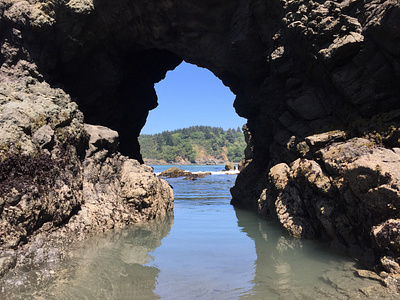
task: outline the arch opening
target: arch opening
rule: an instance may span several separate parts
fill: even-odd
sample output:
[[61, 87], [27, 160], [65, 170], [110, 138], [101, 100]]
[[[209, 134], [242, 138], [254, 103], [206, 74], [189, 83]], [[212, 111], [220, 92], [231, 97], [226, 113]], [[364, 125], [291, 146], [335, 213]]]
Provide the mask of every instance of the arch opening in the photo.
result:
[[[247, 120], [237, 115], [233, 106], [235, 96], [228, 87], [223, 84], [211, 71], [183, 61], [178, 67], [167, 73], [165, 79], [155, 84], [158, 100], [158, 107], [150, 111], [145, 125], [142, 130], [139, 139], [142, 155], [151, 162], [157, 157], [170, 162], [190, 163], [221, 163], [233, 160], [238, 163], [243, 156], [245, 145], [242, 129]], [[149, 144], [150, 135], [155, 139], [161, 139], [161, 132], [164, 136], [171, 135], [176, 139], [170, 146], [176, 146], [165, 153], [154, 144]], [[190, 135], [199, 135], [198, 140], [194, 141]], [[192, 150], [185, 152], [184, 145]], [[225, 139], [227, 134], [231, 141]], [[193, 144], [196, 149], [191, 149]], [[187, 140], [191, 141], [189, 146]]]
[[184, 61], [173, 70], [168, 72], [163, 80], [155, 84], [155, 88], [158, 99], [158, 106], [149, 112], [149, 116], [145, 125], [141, 132], [143, 134], [148, 134], [157, 133], [164, 130], [173, 130], [186, 127], [199, 125], [220, 127], [226, 130], [230, 128], [236, 128], [246, 123], [246, 119], [238, 116], [234, 109], [233, 104], [236, 96], [210, 71]]

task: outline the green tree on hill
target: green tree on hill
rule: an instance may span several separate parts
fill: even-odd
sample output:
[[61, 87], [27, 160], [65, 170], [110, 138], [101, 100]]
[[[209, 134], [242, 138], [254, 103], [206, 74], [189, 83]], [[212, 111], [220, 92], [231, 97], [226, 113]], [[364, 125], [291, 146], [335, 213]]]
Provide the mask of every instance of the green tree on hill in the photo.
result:
[[236, 129], [229, 129], [226, 131], [219, 127], [201, 126], [194, 126], [186, 128], [170, 131], [165, 131], [159, 134], [147, 135], [139, 135], [139, 141], [141, 148], [141, 152], [144, 159], [162, 159], [171, 162], [175, 161], [179, 157], [194, 163], [200, 154], [195, 149], [204, 149], [205, 154], [216, 157], [221, 157], [225, 155], [231, 162], [239, 162], [244, 156], [244, 150], [246, 146], [243, 133], [240, 128]]

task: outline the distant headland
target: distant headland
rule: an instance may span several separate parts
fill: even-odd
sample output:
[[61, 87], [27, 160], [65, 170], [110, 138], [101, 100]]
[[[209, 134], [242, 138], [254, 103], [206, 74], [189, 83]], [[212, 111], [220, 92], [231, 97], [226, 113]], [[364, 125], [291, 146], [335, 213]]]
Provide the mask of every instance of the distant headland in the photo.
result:
[[240, 162], [244, 157], [244, 150], [246, 145], [243, 133], [240, 128], [225, 130], [219, 127], [201, 126], [192, 126], [187, 128], [179, 129], [172, 131], [163, 131], [162, 133], [150, 135], [143, 135], [139, 136], [139, 142], [141, 146], [141, 153], [146, 164], [153, 165], [175, 164], [180, 165], [194, 164], [209, 165], [224, 164], [228, 162]]

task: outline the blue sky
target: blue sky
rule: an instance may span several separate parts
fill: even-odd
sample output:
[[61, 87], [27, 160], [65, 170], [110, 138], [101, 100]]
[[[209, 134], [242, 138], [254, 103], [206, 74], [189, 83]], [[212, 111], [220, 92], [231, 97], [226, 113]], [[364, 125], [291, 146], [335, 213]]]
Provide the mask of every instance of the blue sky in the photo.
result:
[[159, 106], [150, 112], [146, 124], [142, 130], [141, 134], [152, 134], [159, 133], [166, 130], [170, 131], [181, 128], [198, 125], [221, 127], [225, 129], [241, 127], [246, 123], [246, 119], [239, 117], [236, 113], [233, 107], [235, 96], [223, 83], [208, 70], [194, 65], [183, 62], [174, 70], [168, 72], [165, 79], [155, 85], [155, 87], [158, 97]]

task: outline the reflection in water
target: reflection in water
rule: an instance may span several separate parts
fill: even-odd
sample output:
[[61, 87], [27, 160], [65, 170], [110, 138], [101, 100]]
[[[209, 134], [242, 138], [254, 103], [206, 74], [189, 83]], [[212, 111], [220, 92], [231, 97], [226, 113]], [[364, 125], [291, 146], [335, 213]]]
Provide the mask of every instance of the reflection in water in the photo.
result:
[[355, 298], [359, 299], [370, 298], [365, 295], [371, 292], [372, 299], [380, 299], [385, 292], [381, 285], [376, 281], [355, 276], [357, 264], [350, 258], [336, 253], [324, 243], [313, 240], [301, 240], [289, 237], [285, 231], [276, 224], [257, 217], [252, 212], [236, 209], [236, 214], [238, 221], [238, 226], [254, 241], [256, 254], [254, 279], [252, 291], [241, 298], [248, 299], [348, 299]]
[[[71, 258], [56, 266], [42, 266], [40, 270], [33, 270], [24, 274], [25, 279], [17, 292], [15, 289], [3, 295], [6, 299], [64, 299], [159, 299], [153, 292], [155, 288], [157, 275], [161, 271], [153, 266], [145, 266], [155, 259], [150, 254], [161, 245], [161, 240], [168, 235], [173, 223], [173, 213], [164, 218], [140, 225], [133, 226], [125, 230], [112, 232], [89, 239], [71, 249]], [[38, 274], [50, 273], [52, 276], [35, 285]], [[9, 281], [9, 285], [16, 282], [14, 278], [13, 282]]]
[[189, 182], [181, 179], [169, 179], [170, 184], [174, 187], [175, 199], [175, 216], [174, 225], [169, 236], [163, 240], [162, 246], [153, 252], [155, 259], [152, 264], [160, 269], [155, 293], [163, 299], [237, 299], [240, 295], [248, 292], [252, 287], [251, 281], [254, 276], [254, 268], [253, 263], [255, 259], [254, 242], [245, 235], [237, 226], [237, 220], [230, 202], [229, 187], [233, 185], [235, 176], [209, 176], [203, 179]]
[[[18, 279], [9, 277], [4, 287], [7, 293], [0, 295], [0, 299], [116, 299], [120, 300], [131, 299], [351, 299], [365, 299], [367, 294], [375, 295], [379, 283], [355, 277], [355, 262], [333, 252], [324, 244], [309, 240], [292, 239], [277, 225], [260, 218], [252, 212], [235, 209], [230, 205], [229, 187], [233, 185], [236, 176], [218, 175], [192, 181], [180, 179], [168, 179], [169, 183], [174, 187], [175, 199], [175, 213], [162, 219], [95, 237], [71, 248], [71, 258], [58, 265], [46, 265], [31, 271], [20, 273]], [[13, 288], [17, 282], [18, 288]], [[383, 298], [378, 296], [371, 299]]]

